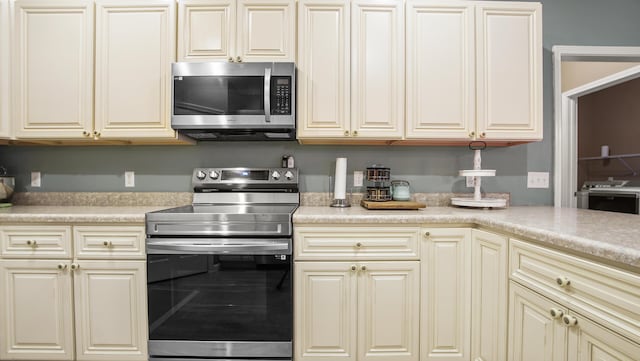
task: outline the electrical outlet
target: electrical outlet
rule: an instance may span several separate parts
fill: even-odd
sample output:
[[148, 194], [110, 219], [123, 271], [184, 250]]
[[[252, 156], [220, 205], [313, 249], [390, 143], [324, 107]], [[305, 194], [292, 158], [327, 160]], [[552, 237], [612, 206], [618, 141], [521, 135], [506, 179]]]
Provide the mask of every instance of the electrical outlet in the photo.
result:
[[527, 183], [527, 188], [549, 188], [549, 172], [528, 172]]
[[125, 187], [135, 187], [135, 175], [134, 171], [125, 171], [124, 173], [125, 183]]
[[466, 187], [473, 188], [475, 185], [475, 177], [473, 176], [466, 176]]
[[31, 172], [31, 187], [41, 187], [41, 172], [37, 171], [33, 171], [35, 172]]
[[363, 172], [361, 171], [354, 171], [354, 175], [353, 177], [354, 183], [354, 187], [362, 187], [363, 185]]

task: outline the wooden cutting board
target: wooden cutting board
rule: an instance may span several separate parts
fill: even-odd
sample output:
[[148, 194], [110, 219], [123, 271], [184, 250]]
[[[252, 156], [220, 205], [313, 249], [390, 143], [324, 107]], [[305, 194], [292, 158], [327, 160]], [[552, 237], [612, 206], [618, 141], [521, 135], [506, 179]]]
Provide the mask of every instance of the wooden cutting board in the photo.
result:
[[427, 204], [418, 202], [410, 201], [391, 201], [379, 202], [363, 200], [361, 202], [361, 206], [367, 209], [373, 210], [377, 209], [386, 210], [416, 210], [420, 208], [425, 208]]

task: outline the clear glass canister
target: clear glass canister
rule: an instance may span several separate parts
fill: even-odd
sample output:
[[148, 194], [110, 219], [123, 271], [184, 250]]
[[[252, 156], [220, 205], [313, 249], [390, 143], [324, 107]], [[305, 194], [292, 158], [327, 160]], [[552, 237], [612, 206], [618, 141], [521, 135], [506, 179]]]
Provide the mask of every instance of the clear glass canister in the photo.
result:
[[393, 180], [391, 183], [392, 192], [392, 196], [393, 200], [402, 201], [406, 201], [410, 200], [411, 196], [410, 191], [410, 185], [408, 181], [402, 180]]

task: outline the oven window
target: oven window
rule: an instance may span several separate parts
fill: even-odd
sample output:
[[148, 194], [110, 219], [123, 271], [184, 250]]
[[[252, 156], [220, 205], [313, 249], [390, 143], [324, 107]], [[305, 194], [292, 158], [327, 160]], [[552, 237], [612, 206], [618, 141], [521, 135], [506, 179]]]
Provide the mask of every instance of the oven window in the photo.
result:
[[149, 335], [151, 340], [243, 341], [292, 341], [292, 304], [291, 257], [276, 255], [261, 256], [229, 255], [148, 255], [148, 289]]
[[174, 115], [264, 115], [264, 77], [258, 76], [186, 76], [174, 78]]

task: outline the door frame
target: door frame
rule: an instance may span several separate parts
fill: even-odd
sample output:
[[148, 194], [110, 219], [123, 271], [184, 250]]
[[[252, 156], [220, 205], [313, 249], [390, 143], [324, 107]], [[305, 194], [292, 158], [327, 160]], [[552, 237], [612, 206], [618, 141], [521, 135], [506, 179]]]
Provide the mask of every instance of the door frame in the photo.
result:
[[640, 77], [640, 65], [622, 71], [562, 93], [562, 81], [561, 66], [563, 61], [640, 62], [640, 47], [575, 46], [563, 46], [557, 45], [552, 47], [553, 65], [554, 115], [555, 130], [554, 149], [554, 207], [576, 207], [576, 198], [574, 194], [577, 180], [577, 119], [578, 115], [577, 106], [579, 97], [625, 82]]

